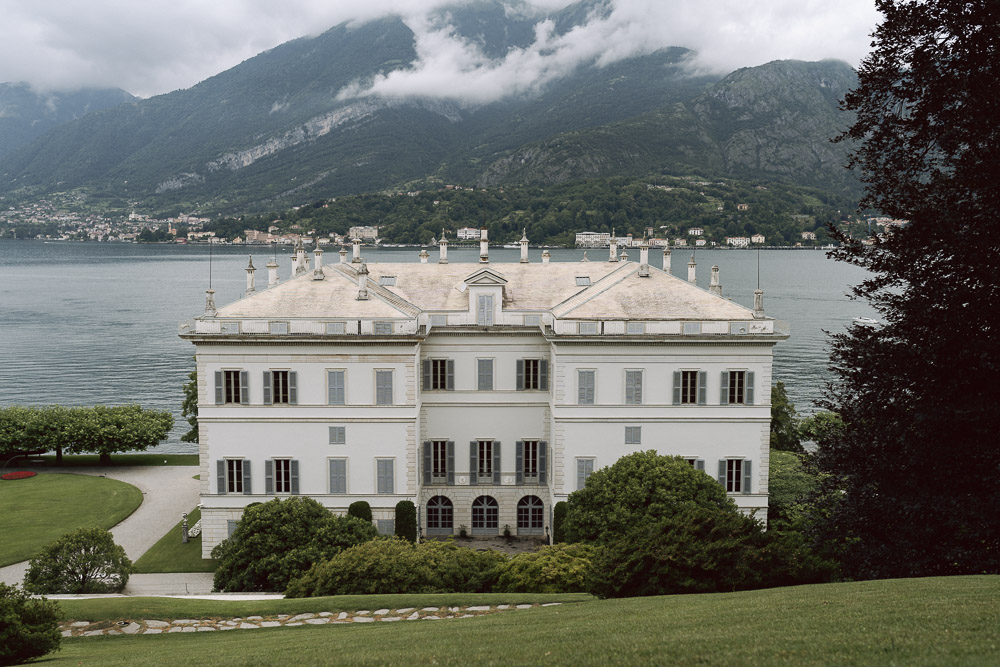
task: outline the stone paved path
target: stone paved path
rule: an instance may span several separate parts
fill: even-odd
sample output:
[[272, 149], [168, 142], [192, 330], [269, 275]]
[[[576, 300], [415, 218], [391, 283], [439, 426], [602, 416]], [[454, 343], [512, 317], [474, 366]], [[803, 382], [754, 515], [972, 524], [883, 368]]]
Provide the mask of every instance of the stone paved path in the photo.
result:
[[83, 620], [62, 623], [60, 628], [63, 637], [76, 637], [222, 631], [310, 625], [331, 625], [344, 624], [468, 618], [506, 611], [523, 610], [540, 607], [558, 606], [562, 603], [546, 603], [544, 604], [496, 605], [360, 610], [352, 612], [313, 612], [264, 616], [257, 615], [222, 619], [216, 618], [163, 620], [147, 619], [122, 619], [115, 621], [92, 622]]

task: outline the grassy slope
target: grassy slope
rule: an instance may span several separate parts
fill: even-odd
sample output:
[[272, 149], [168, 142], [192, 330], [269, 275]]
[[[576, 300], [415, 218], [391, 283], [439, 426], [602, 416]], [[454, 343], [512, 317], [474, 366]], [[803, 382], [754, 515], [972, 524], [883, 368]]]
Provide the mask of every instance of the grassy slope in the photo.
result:
[[449, 621], [266, 629], [243, 631], [66, 640], [52, 662], [111, 665], [164, 664], [290, 665], [295, 664], [501, 664], [544, 663], [567, 664], [821, 664], [996, 664], [1000, 659], [999, 576], [974, 576], [819, 585], [726, 594], [681, 596], [601, 601]]
[[142, 503], [142, 492], [137, 488], [124, 482], [96, 476], [46, 473], [22, 480], [0, 482], [0, 567], [31, 558], [44, 547], [64, 534], [83, 527], [110, 528], [129, 516]]
[[[184, 572], [215, 572], [217, 561], [209, 559], [202, 559], [201, 554], [202, 544], [201, 535], [189, 539], [187, 545], [181, 542], [181, 522], [179, 521], [152, 547], [135, 562], [135, 572], [140, 573]], [[196, 508], [189, 513], [188, 524], [190, 529], [200, 518], [200, 510]]]

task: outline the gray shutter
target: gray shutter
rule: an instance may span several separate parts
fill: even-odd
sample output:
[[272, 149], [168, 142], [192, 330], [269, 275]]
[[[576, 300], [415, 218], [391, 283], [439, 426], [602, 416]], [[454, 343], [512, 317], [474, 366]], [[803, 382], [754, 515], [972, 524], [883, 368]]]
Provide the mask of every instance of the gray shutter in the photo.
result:
[[328, 371], [328, 398], [329, 404], [341, 405], [345, 403], [345, 389], [344, 384], [345, 376], [343, 371]]
[[497, 440], [493, 440], [493, 483], [497, 485], [501, 484], [501, 443]]
[[290, 461], [291, 494], [295, 495], [299, 494], [299, 461], [294, 459]]
[[673, 399], [672, 401], [673, 405], [677, 405], [681, 404], [681, 385], [682, 373], [679, 371], [673, 371]]
[[289, 371], [288, 376], [288, 382], [289, 384], [288, 389], [289, 403], [293, 405], [297, 404], [297, 371]]
[[722, 371], [721, 378], [720, 405], [727, 405], [729, 401], [729, 371]]
[[431, 389], [431, 360], [426, 359], [422, 361], [422, 389], [426, 391]]
[[493, 389], [493, 376], [492, 378], [493, 362], [491, 359], [477, 359], [477, 388], [481, 391]]
[[524, 382], [525, 378], [525, 374], [524, 369], [525, 365], [523, 359], [518, 359], [516, 362], [516, 390], [524, 390], [525, 386]]
[[429, 485], [432, 483], [432, 462], [431, 441], [427, 440], [423, 442], [423, 485]]
[[576, 459], [577, 465], [577, 490], [584, 488], [585, 484], [586, 470], [586, 460], [582, 459]]
[[240, 372], [240, 383], [241, 387], [240, 400], [241, 404], [249, 404], [249, 375], [248, 371], [242, 370]]
[[470, 484], [474, 485], [478, 483], [478, 441], [472, 440], [474, 441], [470, 441]]
[[269, 371], [263, 371], [263, 403], [267, 405], [272, 404], [272, 373]]
[[216, 405], [224, 403], [223, 371], [215, 371], [215, 401]]
[[698, 374], [697, 400], [699, 405], [707, 405], [707, 371], [699, 371]]
[[543, 391], [548, 391], [548, 360], [542, 359], [539, 364], [540, 369], [539, 374], [539, 389]]
[[718, 480], [725, 490], [726, 486], [726, 467], [727, 463], [724, 459], [719, 461], [719, 466]]
[[448, 485], [454, 485], [455, 481], [455, 442], [450, 440], [446, 442], [446, 466], [447, 464], [446, 479]]
[[742, 493], [748, 494], [752, 492], [752, 477], [751, 473], [752, 467], [750, 460], [745, 460], [742, 462], [743, 468], [743, 480]]
[[516, 476], [515, 481], [517, 485], [523, 485], [524, 481], [524, 445], [523, 441], [516, 441], [515, 460], [515, 474]]
[[226, 475], [226, 464], [225, 460], [217, 460], [217, 493], [224, 496], [227, 492]]
[[346, 461], [343, 459], [332, 459], [329, 461], [330, 475], [330, 494], [342, 493], [346, 493]]
[[541, 485], [547, 485], [547, 441], [541, 440], [538, 444], [538, 483]]
[[265, 495], [272, 495], [274, 486], [273, 481], [273, 460], [265, 460]]
[[745, 402], [748, 406], [754, 404], [754, 380], [755, 376], [754, 372], [749, 371], [745, 373]]
[[454, 390], [454, 360], [448, 359], [450, 360], [446, 360], [446, 390], [450, 391]]
[[242, 460], [243, 486], [243, 493], [246, 495], [252, 495], [251, 460]]
[[696, 470], [704, 471], [705, 469], [705, 461], [702, 459], [696, 459], [695, 462], [695, 466], [694, 466]]

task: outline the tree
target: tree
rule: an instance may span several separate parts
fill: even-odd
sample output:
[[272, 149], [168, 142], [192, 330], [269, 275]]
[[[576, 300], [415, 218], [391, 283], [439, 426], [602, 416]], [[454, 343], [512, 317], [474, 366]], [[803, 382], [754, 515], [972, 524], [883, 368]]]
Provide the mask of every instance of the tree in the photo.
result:
[[182, 442], [198, 443], [199, 439], [198, 416], [198, 400], [197, 377], [197, 369], [193, 369], [188, 375], [189, 381], [183, 385], [183, 390], [184, 396], [182, 404], [182, 416], [186, 418], [191, 428], [184, 434], [180, 437]]
[[397, 503], [395, 507], [394, 533], [397, 537], [401, 537], [411, 542], [416, 542], [417, 532], [416, 508], [412, 501], [404, 500]]
[[84, 528], [65, 535], [46, 547], [31, 560], [24, 581], [24, 589], [31, 593], [54, 594], [116, 593], [124, 588], [132, 571], [132, 564], [123, 547], [116, 545], [110, 531], [94, 528]]
[[27, 592], [0, 582], [0, 665], [16, 665], [33, 660], [58, 649], [61, 639], [58, 623], [62, 613], [57, 603], [43, 598], [33, 600]]
[[373, 517], [370, 505], [367, 501], [355, 501], [350, 504], [348, 508], [348, 516], [354, 517], [367, 522], [372, 522]]
[[794, 405], [789, 399], [786, 392], [784, 383], [779, 380], [771, 389], [770, 448], [782, 451], [799, 452], [804, 451], [799, 438], [798, 423]]
[[102, 464], [110, 464], [110, 454], [130, 451], [144, 451], [167, 437], [173, 425], [173, 417], [170, 412], [144, 409], [138, 405], [110, 406], [97, 405], [90, 408], [71, 408], [68, 422], [63, 434], [66, 450], [75, 453], [98, 453]]
[[1000, 449], [994, 445], [1000, 426], [1000, 405], [993, 394], [1000, 366], [997, 325], [1000, 320], [1000, 251], [993, 217], [1000, 208], [1000, 192], [995, 177], [1000, 168], [1000, 16], [995, 0], [876, 0], [884, 19], [874, 32], [873, 50], [860, 65], [858, 87], [847, 95], [843, 106], [857, 118], [841, 139], [855, 142], [850, 164], [859, 170], [867, 192], [860, 205], [909, 222], [867, 246], [836, 229], [831, 231], [842, 244], [833, 256], [869, 269], [873, 276], [853, 289], [854, 296], [868, 300], [879, 313], [880, 327], [857, 327], [832, 336], [831, 360], [836, 379], [827, 390], [826, 406], [842, 417], [844, 428], [818, 451], [820, 467], [831, 474], [828, 484], [836, 493], [824, 539], [844, 544], [843, 563], [847, 575], [858, 578], [1000, 572], [1000, 522], [987, 520], [1000, 504]]

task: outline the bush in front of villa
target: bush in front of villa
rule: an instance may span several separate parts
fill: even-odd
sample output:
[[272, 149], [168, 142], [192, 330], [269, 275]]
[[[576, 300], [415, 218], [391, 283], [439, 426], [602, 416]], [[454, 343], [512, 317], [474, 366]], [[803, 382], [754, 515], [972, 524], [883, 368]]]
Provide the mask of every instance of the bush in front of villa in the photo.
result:
[[133, 569], [123, 547], [116, 545], [110, 531], [94, 528], [84, 528], [65, 535], [46, 547], [31, 560], [24, 581], [24, 589], [30, 593], [45, 594], [119, 593], [125, 586]]
[[58, 623], [62, 615], [61, 611], [57, 603], [44, 598], [34, 599], [27, 592], [0, 582], [0, 665], [15, 665], [33, 660], [58, 649], [61, 639]]

